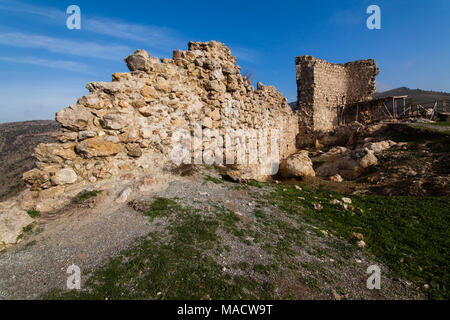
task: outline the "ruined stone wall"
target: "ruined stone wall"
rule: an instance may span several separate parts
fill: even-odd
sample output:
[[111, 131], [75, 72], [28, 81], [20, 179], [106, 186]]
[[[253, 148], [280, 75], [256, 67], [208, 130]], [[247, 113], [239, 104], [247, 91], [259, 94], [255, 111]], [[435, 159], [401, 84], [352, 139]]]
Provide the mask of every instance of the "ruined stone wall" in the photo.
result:
[[337, 113], [337, 107], [341, 105], [362, 101], [366, 101], [371, 99], [376, 90], [376, 76], [379, 71], [375, 63], [372, 59], [355, 61], [344, 64], [335, 64], [309, 56], [300, 56], [295, 59], [297, 75], [298, 101], [298, 105], [299, 123], [303, 132], [320, 131], [327, 132], [336, 129], [338, 124]]
[[[24, 174], [24, 178], [31, 186], [32, 190], [41, 190], [56, 186], [64, 186], [83, 181], [95, 182], [127, 171], [166, 166], [170, 161], [169, 155], [173, 147], [172, 135], [181, 130], [194, 133], [200, 122], [203, 129], [216, 129], [223, 135], [230, 129], [277, 129], [280, 133], [279, 155], [282, 159], [295, 152], [295, 137], [298, 132], [298, 123], [284, 97], [274, 87], [258, 84], [256, 91], [249, 81], [240, 74], [240, 67], [236, 65], [236, 58], [232, 56], [229, 48], [218, 42], [212, 41], [207, 43], [189, 42], [189, 51], [174, 51], [173, 59], [157, 59], [140, 49], [126, 59], [130, 72], [113, 74], [112, 82], [92, 82], [87, 84], [89, 94], [78, 99], [77, 103], [57, 113], [56, 120], [63, 125], [57, 143], [40, 145], [36, 148], [37, 168]], [[190, 145], [192, 152], [199, 148], [205, 151], [211, 144], [213, 140], [205, 141], [198, 146]]]

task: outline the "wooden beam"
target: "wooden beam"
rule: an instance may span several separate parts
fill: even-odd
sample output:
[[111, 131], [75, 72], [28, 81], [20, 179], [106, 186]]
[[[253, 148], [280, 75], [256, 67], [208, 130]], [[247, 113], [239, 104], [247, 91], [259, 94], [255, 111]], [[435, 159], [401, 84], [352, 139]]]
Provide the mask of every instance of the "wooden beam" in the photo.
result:
[[393, 117], [389, 110], [385, 104], [384, 102], [383, 105], [388, 113], [390, 114], [388, 115], [392, 118]]

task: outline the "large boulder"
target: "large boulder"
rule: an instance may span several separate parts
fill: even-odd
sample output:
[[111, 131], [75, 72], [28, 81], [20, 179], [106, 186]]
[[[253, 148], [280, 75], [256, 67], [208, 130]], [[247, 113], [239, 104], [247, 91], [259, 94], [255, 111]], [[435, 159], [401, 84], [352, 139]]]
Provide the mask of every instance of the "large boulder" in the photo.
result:
[[78, 177], [74, 170], [71, 168], [65, 168], [58, 171], [51, 177], [51, 181], [53, 185], [61, 185], [70, 184], [75, 183]]
[[27, 184], [29, 184], [31, 188], [31, 190], [38, 190], [41, 188], [46, 187], [50, 187], [49, 176], [45, 171], [40, 170], [36, 168], [32, 169], [33, 170], [28, 171], [23, 174], [23, 178]]
[[351, 180], [355, 179], [365, 172], [366, 169], [375, 165], [378, 164], [378, 160], [375, 155], [373, 151], [366, 148], [367, 149], [362, 150], [358, 150], [351, 153], [338, 158], [334, 158], [326, 162], [322, 165], [316, 169], [317, 176], [323, 177], [327, 177], [334, 176], [338, 174], [347, 180]]
[[76, 131], [80, 131], [85, 130], [88, 126], [89, 120], [94, 116], [88, 109], [83, 106], [79, 105], [74, 105], [76, 106], [71, 106], [60, 111], [56, 113], [56, 120], [64, 127]]
[[111, 156], [115, 155], [122, 151], [123, 149], [122, 145], [108, 141], [100, 137], [96, 137], [87, 139], [76, 145], [75, 149], [77, 153], [86, 158], [100, 157], [104, 157]]
[[345, 156], [325, 163], [316, 169], [316, 175], [322, 177], [326, 177], [333, 176], [337, 174], [341, 175], [344, 179], [350, 180], [355, 179], [359, 174], [359, 166], [358, 161], [349, 156]]
[[383, 151], [397, 144], [395, 142], [391, 140], [384, 140], [386, 141], [373, 142], [369, 142], [363, 145], [363, 149], [366, 148], [376, 153], [382, 152]]
[[130, 71], [146, 71], [147, 62], [150, 57], [148, 53], [144, 50], [137, 50], [132, 54], [125, 59], [125, 63], [126, 63]]
[[19, 235], [23, 233], [23, 228], [27, 226], [33, 222], [33, 219], [24, 211], [17, 208], [9, 208], [0, 211], [0, 251], [6, 246], [12, 244], [17, 243]]
[[330, 150], [320, 156], [319, 160], [325, 160], [348, 153], [350, 151], [345, 147], [341, 146], [337, 146], [330, 149]]
[[264, 169], [258, 165], [232, 165], [228, 167], [228, 171], [227, 169], [226, 175], [234, 181], [241, 182], [247, 182], [253, 180], [262, 182], [267, 181], [270, 177], [270, 172]]
[[374, 154], [374, 152], [373, 150], [365, 149], [366, 154], [359, 160], [359, 164], [361, 168], [365, 169], [378, 164], [378, 160]]
[[286, 159], [281, 161], [279, 170], [281, 175], [286, 178], [293, 177], [297, 177], [316, 176], [314, 171], [312, 162], [308, 155], [308, 151], [303, 151], [301, 152], [290, 156]]

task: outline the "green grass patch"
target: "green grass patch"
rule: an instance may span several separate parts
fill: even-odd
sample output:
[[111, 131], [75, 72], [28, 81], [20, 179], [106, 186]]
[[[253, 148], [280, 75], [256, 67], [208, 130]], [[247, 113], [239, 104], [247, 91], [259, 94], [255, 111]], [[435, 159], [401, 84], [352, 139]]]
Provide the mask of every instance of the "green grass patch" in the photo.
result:
[[450, 121], [440, 121], [442, 122], [437, 122], [432, 125], [442, 126], [446, 126], [450, 127]]
[[95, 190], [91, 191], [83, 191], [76, 195], [72, 200], [72, 202], [76, 204], [80, 204], [86, 201], [87, 200], [97, 196], [97, 195], [101, 193], [102, 192], [98, 190]]
[[256, 187], [258, 188], [262, 188], [263, 186], [264, 185], [260, 182], [256, 180], [249, 180], [249, 181], [244, 184], [248, 184], [246, 185]]
[[[261, 283], [249, 277], [233, 276], [223, 271], [223, 267], [214, 259], [211, 253], [226, 249], [217, 236], [218, 229], [224, 226], [234, 227], [237, 222], [236, 218], [227, 210], [220, 208], [216, 210], [217, 217], [213, 214], [207, 216], [198, 213], [196, 209], [183, 207], [171, 199], [159, 198], [152, 204], [150, 212], [157, 212], [156, 216], [166, 216], [171, 220], [164, 232], [152, 232], [93, 272], [80, 291], [69, 291], [53, 290], [42, 298], [47, 299], [96, 299], [100, 300], [129, 299], [189, 299], [242, 299], [273, 298], [274, 287], [266, 283]], [[242, 263], [241, 268], [247, 267]]]
[[216, 178], [209, 175], [205, 175], [204, 177], [204, 181], [207, 182], [212, 182], [216, 184], [221, 184], [225, 182], [220, 178]]
[[[370, 196], [346, 196], [352, 199], [354, 207], [363, 209], [363, 214], [356, 210], [354, 214], [338, 205], [330, 204], [330, 193], [335, 198], [340, 199], [342, 195], [322, 189], [315, 189], [303, 186], [304, 192], [300, 193], [305, 200], [299, 199], [300, 192], [292, 186], [276, 186], [271, 198], [276, 202], [277, 206], [292, 216], [296, 216], [305, 221], [324, 229], [330, 230], [349, 240], [352, 232], [361, 232], [364, 236], [364, 240], [367, 244], [367, 250], [375, 255], [379, 260], [387, 265], [396, 276], [409, 279], [421, 287], [425, 284], [430, 284], [429, 297], [437, 299], [446, 299], [450, 297], [449, 286], [450, 280], [448, 271], [450, 267], [450, 239], [448, 232], [450, 225], [450, 198], [445, 198], [404, 196], [400, 197]], [[320, 202], [324, 208], [320, 211], [314, 211], [312, 204]], [[349, 251], [346, 247], [342, 251]]]
[[29, 232], [33, 231], [34, 227], [35, 227], [35, 223], [32, 223], [22, 229], [23, 233], [31, 233]]
[[33, 209], [29, 210], [26, 210], [26, 212], [30, 217], [34, 219], [39, 217], [40, 215], [40, 211]]
[[256, 217], [260, 219], [264, 219], [266, 218], [266, 214], [263, 210], [259, 209], [255, 209], [254, 212], [253, 212]]
[[442, 130], [440, 129], [441, 125], [437, 125], [437, 123], [432, 123], [434, 124], [423, 125], [425, 124], [408, 124], [412, 127], [417, 129], [421, 129], [425, 131], [430, 133], [434, 133], [439, 134], [443, 136], [447, 136], [450, 135], [450, 130]]
[[22, 228], [22, 232], [21, 234], [17, 236], [17, 240], [24, 239], [28, 237], [33, 231], [36, 225], [36, 223], [34, 222]]
[[161, 197], [158, 197], [150, 206], [148, 210], [144, 214], [152, 218], [168, 216], [179, 209], [179, 206], [175, 200], [169, 199]]

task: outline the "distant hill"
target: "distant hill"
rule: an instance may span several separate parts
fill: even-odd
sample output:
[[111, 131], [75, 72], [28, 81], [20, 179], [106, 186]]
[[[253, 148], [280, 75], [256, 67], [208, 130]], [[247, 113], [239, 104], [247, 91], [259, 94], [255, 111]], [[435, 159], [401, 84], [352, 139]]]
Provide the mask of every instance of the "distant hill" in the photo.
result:
[[292, 102], [288, 103], [292, 110], [294, 111], [297, 107], [297, 101]]
[[447, 106], [450, 102], [450, 93], [433, 91], [429, 91], [418, 89], [410, 89], [405, 87], [398, 88], [382, 92], [378, 92], [373, 95], [374, 98], [381, 98], [391, 96], [402, 96], [406, 95], [408, 96], [407, 100], [413, 104], [428, 104], [433, 103], [436, 101], [440, 101], [444, 100], [448, 101]]
[[56, 141], [53, 136], [59, 129], [60, 127], [56, 121], [50, 120], [36, 121], [5, 123], [0, 124], [0, 201], [4, 200], [8, 197], [16, 194], [25, 188], [25, 184], [21, 178], [23, 173], [35, 167], [35, 160], [32, 156], [35, 147], [40, 143], [48, 143]]

